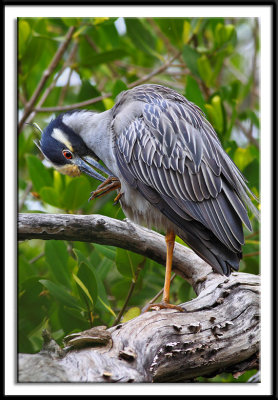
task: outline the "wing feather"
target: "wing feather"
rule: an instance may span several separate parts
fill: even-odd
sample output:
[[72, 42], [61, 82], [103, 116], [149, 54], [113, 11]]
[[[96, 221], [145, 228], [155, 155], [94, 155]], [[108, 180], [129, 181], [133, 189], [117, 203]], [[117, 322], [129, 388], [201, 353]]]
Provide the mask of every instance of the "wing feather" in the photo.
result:
[[[235, 268], [241, 253], [241, 246], [244, 242], [242, 222], [251, 230], [251, 225], [242, 198], [250, 205], [246, 199], [248, 190], [242, 175], [223, 150], [215, 132], [209, 123], [205, 119], [201, 111], [182, 96], [171, 90], [155, 85], [142, 85], [137, 90], [133, 89], [124, 93], [114, 107], [118, 112], [114, 118], [115, 122], [114, 126], [115, 154], [120, 169], [125, 179], [129, 179], [132, 185], [136, 185], [147, 199], [154, 202], [159, 209], [180, 227], [180, 217], [183, 221], [194, 220], [203, 232], [204, 237], [210, 232], [223, 244], [218, 246], [218, 250], [212, 250], [217, 258], [221, 257], [217, 252], [223, 253], [225, 248], [229, 250], [229, 265]], [[128, 103], [134, 101], [134, 108], [128, 124], [121, 125], [121, 108], [124, 102]], [[223, 270], [228, 267], [218, 260]], [[233, 257], [234, 252], [239, 255]]]

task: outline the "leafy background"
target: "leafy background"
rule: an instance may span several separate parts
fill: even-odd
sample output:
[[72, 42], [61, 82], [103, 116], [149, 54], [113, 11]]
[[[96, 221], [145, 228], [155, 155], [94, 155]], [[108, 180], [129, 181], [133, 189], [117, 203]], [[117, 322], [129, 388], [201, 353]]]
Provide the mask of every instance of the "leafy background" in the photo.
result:
[[[225, 149], [247, 178], [250, 188], [259, 197], [259, 54], [260, 44], [258, 20], [251, 18], [237, 19], [211, 18], [19, 18], [18, 23], [18, 102], [19, 124], [18, 147], [18, 212], [102, 214], [123, 220], [124, 215], [119, 206], [113, 206], [113, 193], [88, 203], [90, 192], [97, 188], [98, 183], [88, 176], [73, 178], [61, 175], [47, 164], [32, 141], [41, 135], [30, 123], [36, 123], [43, 129], [59, 112], [76, 107], [104, 111], [112, 107], [116, 97], [121, 91], [143, 83], [158, 83], [175, 89], [199, 106], [213, 125]], [[109, 246], [77, 242], [29, 240], [18, 244], [18, 352], [35, 353], [41, 349], [42, 341], [41, 332], [43, 328], [48, 328], [59, 345], [66, 334], [98, 325], [110, 325], [136, 317], [143, 306], [159, 293], [164, 284], [164, 268], [155, 262], [133, 253]], [[240, 271], [258, 274], [259, 270], [259, 225], [251, 216], [254, 228], [253, 233], [247, 231]], [[177, 276], [171, 286], [171, 302], [182, 303], [196, 296], [187, 282]], [[255, 371], [249, 371], [236, 380], [231, 374], [223, 374], [211, 379], [198, 378], [203, 382], [246, 382]], [[64, 45], [65, 52], [58, 50]]]

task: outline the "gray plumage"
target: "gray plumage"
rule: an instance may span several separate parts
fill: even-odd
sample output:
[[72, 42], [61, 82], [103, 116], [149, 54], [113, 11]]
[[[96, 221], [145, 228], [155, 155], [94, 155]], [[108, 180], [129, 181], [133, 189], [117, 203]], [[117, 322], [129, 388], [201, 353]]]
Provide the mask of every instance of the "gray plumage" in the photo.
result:
[[[257, 211], [248, 197], [249, 190], [241, 173], [223, 149], [214, 130], [205, 118], [201, 110], [176, 92], [158, 85], [143, 85], [120, 95], [113, 109], [114, 131], [114, 150], [120, 171], [124, 178], [132, 188], [139, 191], [146, 199], [179, 228], [178, 232], [182, 239], [219, 272], [230, 273], [230, 268], [237, 269], [241, 255], [241, 247], [244, 243], [242, 223], [250, 230], [252, 229], [244, 203], [257, 214]], [[136, 116], [122, 129], [118, 129], [117, 124], [129, 103], [134, 105]]]
[[131, 219], [138, 223], [164, 230], [173, 229], [194, 251], [217, 271], [229, 275], [232, 269], [238, 270], [244, 242], [243, 225], [252, 230], [248, 216], [246, 206], [258, 217], [258, 213], [249, 197], [251, 193], [242, 174], [223, 149], [213, 128], [198, 107], [173, 90], [159, 85], [141, 85], [119, 95], [113, 108], [101, 114], [96, 114], [89, 111], [81, 110], [63, 114], [59, 124], [70, 128], [75, 135], [82, 139], [87, 147], [104, 162], [106, 166], [120, 181], [123, 195], [120, 201], [124, 212]]

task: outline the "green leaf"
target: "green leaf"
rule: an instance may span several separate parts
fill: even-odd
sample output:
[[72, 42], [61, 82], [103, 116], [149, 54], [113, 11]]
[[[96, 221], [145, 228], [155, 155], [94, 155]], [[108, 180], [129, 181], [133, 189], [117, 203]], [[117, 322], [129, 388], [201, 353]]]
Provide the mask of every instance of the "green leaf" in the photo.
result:
[[235, 28], [232, 24], [224, 25], [222, 23], [218, 23], [215, 30], [215, 43], [216, 47], [220, 47], [221, 45], [225, 44], [230, 41], [235, 34]]
[[217, 56], [213, 58], [213, 65], [211, 77], [211, 84], [215, 86], [215, 82], [217, 82], [217, 79], [221, 71], [225, 57], [224, 51], [221, 52], [218, 52]]
[[76, 18], [64, 17], [66, 18], [61, 18], [61, 19], [64, 23], [65, 25], [69, 27], [74, 26], [79, 26], [81, 21], [81, 18]]
[[[69, 314], [70, 314], [70, 316], [75, 318], [76, 319], [80, 321], [84, 324], [84, 323], [86, 320], [84, 316], [84, 312], [81, 311], [81, 309], [77, 310], [76, 308], [68, 307], [69, 306], [64, 306], [63, 309], [65, 311]], [[88, 311], [86, 310], [84, 309], [84, 311]], [[78, 326], [80, 326], [79, 324]], [[80, 325], [80, 322], [79, 323]]]
[[246, 167], [246, 166], [252, 162], [255, 157], [255, 155], [250, 148], [251, 147], [244, 148], [238, 147], [234, 155], [234, 161], [235, 163], [242, 172]]
[[[79, 92], [77, 99], [78, 102], [82, 102], [82, 101], [101, 96], [101, 94], [96, 88], [96, 87], [91, 84], [88, 79], [83, 79], [82, 81], [82, 85]], [[106, 109], [104, 105], [103, 101], [99, 101], [92, 106], [94, 110], [103, 111], [107, 110]]]
[[22, 132], [18, 137], [18, 159], [19, 169], [26, 165], [25, 164], [27, 160], [26, 154], [30, 153], [33, 151], [34, 147], [34, 141], [33, 143], [34, 137], [33, 132], [28, 132], [29, 128], [25, 127], [28, 128]]
[[66, 187], [63, 198], [63, 207], [68, 210], [76, 210], [80, 208], [85, 202], [87, 202], [91, 191], [91, 187], [89, 182], [87, 178], [82, 176], [72, 179]]
[[45, 244], [45, 259], [48, 265], [52, 275], [56, 282], [61, 284], [71, 289], [70, 272], [68, 269], [68, 259], [69, 257], [65, 243], [62, 241], [52, 240], [48, 240]]
[[117, 80], [114, 85], [113, 88], [112, 93], [112, 97], [115, 99], [117, 95], [123, 91], [128, 89], [127, 85], [121, 80]]
[[26, 331], [34, 329], [34, 325], [35, 326], [41, 323], [44, 317], [44, 309], [48, 306], [49, 302], [49, 297], [41, 295], [42, 289], [37, 277], [30, 277], [20, 284], [20, 289], [18, 307], [19, 316], [20, 322], [20, 328]]
[[95, 243], [94, 242], [94, 247], [97, 251], [99, 253], [103, 256], [108, 258], [109, 260], [114, 261], [115, 261], [116, 251], [115, 247], [109, 246], [100, 245]]
[[76, 248], [73, 248], [73, 252], [76, 256], [78, 265], [80, 265], [82, 262], [86, 264], [87, 262], [88, 264], [88, 260], [80, 250]]
[[192, 77], [189, 74], [186, 79], [186, 84], [185, 95], [187, 99], [193, 102], [198, 106], [205, 112], [205, 103], [203, 95], [196, 80]]
[[248, 181], [248, 186], [252, 189], [255, 187], [259, 193], [260, 184], [259, 173], [259, 171], [260, 167], [258, 159], [253, 159], [244, 169], [242, 172], [247, 179]]
[[40, 192], [41, 189], [46, 186], [51, 186], [53, 181], [52, 178], [50, 171], [47, 169], [37, 157], [32, 155], [28, 155], [27, 158], [27, 164], [29, 172], [30, 177], [32, 181], [34, 189], [36, 192]]
[[[87, 263], [86, 263], [82, 261], [79, 266], [79, 268], [76, 278], [74, 278], [79, 286], [86, 295], [90, 301], [92, 305], [92, 306], [96, 303], [98, 295], [98, 291], [96, 278], [93, 269], [88, 267]], [[77, 279], [78, 277], [79, 281], [77, 281]]]
[[[93, 308], [94, 302], [87, 288], [81, 280], [74, 274], [73, 273], [73, 277], [75, 281], [78, 286], [78, 289], [81, 289], [81, 299], [84, 298], [84, 294], [88, 300], [91, 304], [91, 308], [92, 306]], [[86, 304], [87, 306], [87, 301]]]
[[198, 61], [198, 60], [200, 56], [198, 52], [195, 49], [188, 45], [184, 45], [183, 48], [182, 55], [185, 62], [192, 73], [198, 76], [199, 76]]
[[76, 298], [71, 295], [63, 285], [54, 283], [54, 282], [48, 280], [42, 279], [38, 281], [48, 289], [51, 295], [58, 301], [62, 304], [72, 308], [78, 309], [82, 310]]
[[139, 307], [131, 307], [123, 316], [122, 321], [123, 323], [128, 321], [140, 315], [141, 313], [141, 311]]
[[208, 58], [206, 55], [202, 55], [199, 59], [198, 57], [197, 63], [199, 74], [209, 88], [212, 84], [212, 74], [213, 74], [209, 59]]
[[221, 132], [223, 131], [224, 127], [224, 118], [220, 96], [217, 95], [212, 98], [211, 103], [212, 104], [205, 104], [205, 107], [207, 111], [210, 120], [212, 124], [216, 131]]
[[[102, 308], [105, 304], [105, 308], [108, 309], [110, 307], [105, 288], [103, 283], [101, 279], [102, 269], [102, 263], [98, 265], [98, 269], [94, 268], [94, 264], [91, 260], [96, 257], [94, 256], [95, 250], [92, 253], [89, 261], [77, 248], [73, 249], [73, 250], [76, 255], [79, 266], [82, 263], [86, 264], [92, 273], [97, 285], [97, 302], [94, 296], [93, 297], [94, 300], [96, 304], [95, 304], [98, 309], [100, 305]], [[105, 258], [102, 262], [111, 262], [111, 261]], [[107, 246], [103, 246], [97, 245], [99, 248], [103, 248]], [[95, 286], [93, 282], [91, 286]], [[110, 251], [109, 254], [110, 256]]]
[[108, 310], [115, 318], [116, 316], [116, 315], [109, 305], [102, 300], [100, 296], [98, 296], [98, 300], [100, 301], [104, 308]]
[[29, 40], [31, 33], [31, 29], [29, 24], [26, 20], [20, 19], [19, 18], [18, 25], [18, 52], [19, 58], [21, 58], [25, 50]]
[[138, 265], [143, 262], [144, 258], [143, 256], [133, 253], [127, 250], [124, 250], [120, 248], [117, 248], [116, 253], [116, 264], [117, 268], [121, 275], [122, 275], [129, 278], [130, 279], [134, 279], [135, 277], [135, 272]]
[[49, 94], [43, 104], [44, 107], [50, 107], [54, 104], [58, 104], [60, 96], [61, 96], [62, 88], [63, 87], [54, 87]]
[[65, 175], [63, 175], [56, 170], [54, 170], [53, 173], [53, 187], [57, 194], [58, 193], [62, 193], [64, 192], [65, 182]]
[[[59, 325], [57, 325], [57, 328], [62, 328], [66, 333], [73, 332], [78, 326], [78, 331], [82, 331], [87, 329], [91, 327], [89, 320], [91, 316], [88, 314], [88, 310], [81, 305], [80, 305], [80, 309], [75, 312], [73, 307], [69, 307], [65, 305], [57, 308], [57, 317]], [[81, 301], [78, 299], [79, 303]]]
[[[53, 50], [57, 48], [58, 44], [52, 42], [43, 38], [32, 36], [28, 42], [28, 46], [26, 48], [23, 56], [21, 60], [22, 71], [24, 79], [28, 78], [27, 82], [27, 86], [28, 92], [32, 93], [41, 78], [41, 68], [47, 68], [51, 59]], [[38, 67], [39, 72], [36, 77], [34, 72]], [[40, 51], [44, 47], [44, 52]], [[32, 78], [29, 78], [31, 74]]]
[[170, 40], [173, 45], [179, 47], [182, 43], [186, 43], [189, 37], [189, 33], [191, 29], [190, 23], [182, 18], [169, 18], [165, 17], [167, 18], [155, 18], [154, 20], [159, 26], [159, 27], [162, 31]]
[[184, 21], [183, 25], [182, 40], [185, 45], [188, 41], [191, 35], [191, 27], [190, 22], [186, 21]]
[[139, 19], [135, 18], [125, 18], [126, 30], [127, 28], [127, 34], [131, 40], [133, 45], [139, 50], [140, 50], [152, 56], [154, 55], [155, 41], [154, 37], [150, 32]]
[[114, 21], [116, 20], [116, 18], [102, 17], [94, 17], [89, 19], [92, 21], [93, 25], [97, 25], [105, 23], [109, 22], [107, 21], [111, 22], [111, 20]]
[[56, 193], [58, 192], [52, 187], [43, 187], [40, 192], [40, 195], [43, 201], [55, 207], [63, 209], [64, 208], [64, 204], [63, 203], [60, 199], [59, 197], [60, 193]]
[[[102, 52], [100, 53], [95, 53], [90, 46], [90, 50], [88, 53], [88, 47], [84, 45], [84, 50], [82, 47], [81, 61], [81, 65], [83, 66], [87, 66], [91, 68], [93, 68], [101, 64], [106, 64], [123, 58], [127, 56], [127, 52], [123, 49], [120, 48]], [[87, 54], [85, 54], [85, 47], [87, 50]]]

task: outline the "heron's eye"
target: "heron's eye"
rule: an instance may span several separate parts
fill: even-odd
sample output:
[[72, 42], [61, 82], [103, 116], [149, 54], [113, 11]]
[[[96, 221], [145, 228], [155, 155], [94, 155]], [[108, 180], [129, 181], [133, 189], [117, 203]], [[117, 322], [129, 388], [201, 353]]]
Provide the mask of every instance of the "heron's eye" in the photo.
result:
[[63, 156], [67, 159], [72, 159], [72, 157], [73, 157], [71, 152], [68, 150], [63, 150], [62, 152]]

